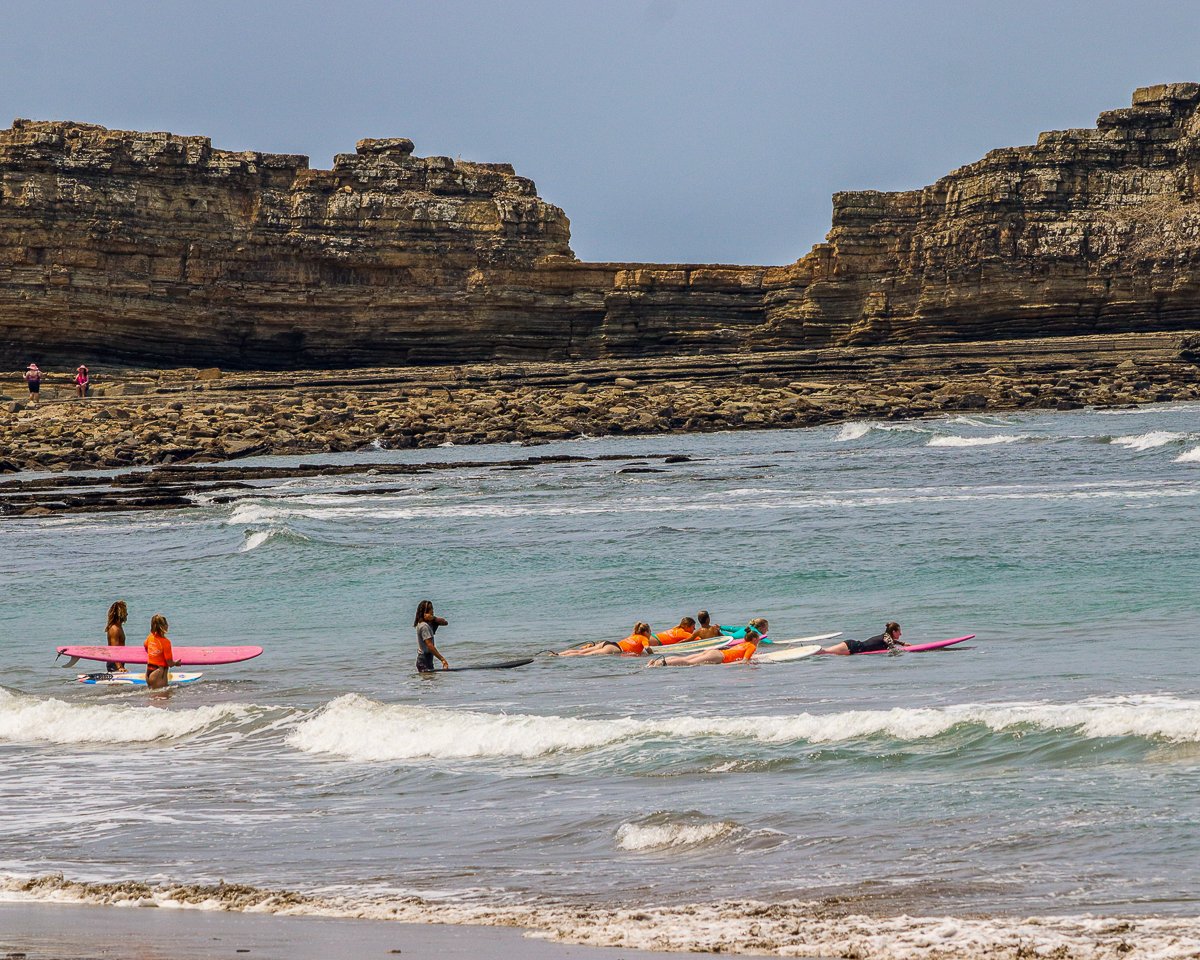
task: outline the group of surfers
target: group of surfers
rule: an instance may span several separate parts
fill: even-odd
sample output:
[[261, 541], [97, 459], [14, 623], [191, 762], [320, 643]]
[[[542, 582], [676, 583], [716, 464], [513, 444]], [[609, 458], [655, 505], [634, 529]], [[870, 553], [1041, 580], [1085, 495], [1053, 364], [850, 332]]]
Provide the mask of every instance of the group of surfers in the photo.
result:
[[[769, 624], [765, 618], [756, 617], [740, 628], [712, 624], [709, 612], [701, 609], [695, 618], [685, 615], [676, 627], [655, 634], [647, 623], [640, 621], [634, 625], [632, 633], [624, 639], [588, 641], [558, 652], [545, 651], [559, 657], [573, 657], [615, 655], [638, 656], [655, 653], [647, 666], [688, 666], [742, 662], [751, 660], [768, 634]], [[443, 670], [449, 668], [449, 663], [436, 646], [434, 638], [438, 628], [449, 622], [435, 614], [432, 601], [423, 599], [417, 607], [414, 623], [417, 635], [417, 671], [423, 673], [434, 673], [434, 659], [440, 661]], [[881, 634], [865, 640], [847, 640], [822, 649], [821, 653], [844, 656], [877, 651], [902, 649], [908, 646], [900, 641], [902, 633], [899, 623], [889, 620]], [[726, 637], [725, 642], [701, 651], [680, 655], [667, 655], [660, 650], [680, 643]]]
[[[164, 689], [168, 684], [170, 668], [182, 664], [173, 658], [173, 648], [167, 635], [169, 628], [168, 620], [161, 614], [156, 614], [151, 617], [150, 631], [143, 645], [147, 653], [147, 660], [145, 678], [149, 689]], [[124, 625], [128, 617], [127, 603], [118, 600], [109, 607], [106, 631], [107, 644], [111, 647], [124, 647], [126, 643]], [[110, 673], [127, 672], [124, 662], [114, 661], [106, 663], [106, 668]]]

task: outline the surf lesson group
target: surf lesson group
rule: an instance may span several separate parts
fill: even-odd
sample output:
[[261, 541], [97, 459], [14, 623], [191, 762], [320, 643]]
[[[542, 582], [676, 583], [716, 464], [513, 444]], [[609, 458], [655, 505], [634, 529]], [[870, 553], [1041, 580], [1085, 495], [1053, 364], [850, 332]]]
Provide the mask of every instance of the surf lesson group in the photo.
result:
[[[631, 634], [624, 639], [587, 641], [557, 652], [548, 650], [543, 653], [560, 658], [602, 656], [644, 656], [669, 647], [672, 655], [657, 652], [647, 663], [647, 667], [718, 665], [750, 661], [760, 653], [760, 646], [768, 644], [780, 648], [758, 658], [775, 661], [792, 660], [818, 654], [845, 656], [875, 653], [893, 653], [944, 648], [971, 639], [974, 635], [926, 644], [912, 645], [901, 641], [902, 629], [897, 621], [888, 621], [881, 633], [865, 640], [845, 640], [826, 647], [812, 641], [835, 639], [840, 633], [825, 634], [774, 643], [768, 636], [769, 621], [761, 617], [752, 618], [745, 626], [713, 625], [709, 611], [700, 610], [695, 618], [685, 615], [674, 628], [656, 633], [643, 621], [636, 622]], [[439, 627], [448, 626], [448, 621], [435, 613], [432, 600], [421, 600], [414, 616], [417, 644], [416, 668], [419, 674], [435, 673], [434, 660], [440, 661], [442, 670], [453, 669], [436, 644], [435, 635]], [[523, 665], [533, 661], [528, 659], [486, 666], [499, 667]]]
[[[768, 619], [753, 617], [743, 626], [715, 625], [706, 609], [694, 616], [684, 616], [675, 627], [655, 633], [646, 622], [638, 621], [627, 638], [585, 641], [564, 650], [541, 652], [559, 658], [603, 656], [650, 656], [647, 667], [719, 665], [749, 662], [785, 662], [819, 654], [843, 656], [941, 649], [972, 639], [974, 635], [915, 645], [903, 642], [900, 623], [889, 620], [881, 633], [865, 640], [844, 640], [825, 647], [820, 643], [842, 636], [838, 632], [778, 641], [770, 639]], [[168, 635], [169, 623], [160, 612], [151, 616], [149, 632], [141, 648], [127, 646], [124, 626], [128, 619], [127, 603], [120, 599], [109, 606], [105, 634], [106, 646], [59, 646], [58, 655], [69, 657], [68, 668], [81, 659], [105, 661], [105, 672], [78, 675], [80, 683], [138, 685], [154, 690], [198, 680], [203, 674], [172, 672], [172, 668], [188, 665], [236, 663], [261, 655], [262, 647], [245, 646], [174, 647]], [[421, 600], [413, 617], [417, 643], [416, 670], [425, 675], [448, 671], [512, 668], [534, 662], [532, 657], [452, 668], [434, 640], [439, 627], [449, 626], [446, 619], [436, 614], [431, 600]], [[146, 664], [144, 673], [129, 672], [126, 663]]]

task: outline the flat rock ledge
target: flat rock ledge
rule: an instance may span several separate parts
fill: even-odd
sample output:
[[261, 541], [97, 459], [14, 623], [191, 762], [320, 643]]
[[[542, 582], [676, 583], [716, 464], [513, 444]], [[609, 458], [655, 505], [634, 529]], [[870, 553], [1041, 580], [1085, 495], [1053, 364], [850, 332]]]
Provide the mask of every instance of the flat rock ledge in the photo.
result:
[[[909, 419], [960, 411], [989, 412], [1031, 409], [1071, 409], [1200, 400], [1200, 331], [947, 344], [924, 344], [616, 361], [263, 373], [184, 369], [93, 374], [93, 396], [77, 400], [67, 374], [50, 373], [37, 404], [28, 404], [22, 380], [0, 380], [0, 473], [19, 475], [0, 483], [0, 517], [35, 516], [72, 510], [157, 508], [192, 504], [178, 468], [262, 455], [292, 455], [510, 442], [534, 444], [585, 436], [637, 435], [802, 427], [861, 419]], [[45, 482], [19, 476], [24, 471], [72, 472], [137, 467], [171, 468], [166, 488], [140, 482], [139, 498], [92, 497], [87, 503], [30, 495]], [[246, 469], [228, 481], [254, 479], [255, 469]]]

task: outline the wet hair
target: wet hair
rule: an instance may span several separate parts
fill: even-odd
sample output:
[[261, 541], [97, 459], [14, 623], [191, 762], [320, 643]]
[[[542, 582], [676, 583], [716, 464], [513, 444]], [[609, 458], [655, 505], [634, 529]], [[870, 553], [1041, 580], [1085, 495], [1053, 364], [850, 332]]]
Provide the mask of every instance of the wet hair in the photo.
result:
[[125, 601], [119, 600], [110, 605], [107, 616], [107, 627], [123, 624], [127, 619], [127, 607]]
[[650, 627], [648, 623], [638, 621], [634, 626], [632, 631], [634, 635], [650, 635]]
[[426, 616], [433, 612], [433, 604], [431, 600], [422, 600], [418, 605], [416, 611], [413, 624], [414, 627], [419, 626], [425, 620]]
[[152, 616], [150, 624], [150, 632], [156, 635], [165, 636], [169, 628], [168, 620], [162, 614], [156, 614]]
[[897, 622], [891, 621], [886, 624], [884, 631], [889, 636], [895, 632], [901, 630], [900, 626]]
[[764, 618], [755, 618], [749, 621], [749, 626], [753, 628], [761, 635], [765, 635], [769, 626], [768, 621]]
[[681, 626], [688, 626], [695, 627], [696, 622], [693, 618], [684, 616], [681, 620], [680, 623]]
[[710, 622], [710, 613], [706, 610], [700, 610], [697, 615], [697, 619], [700, 625], [707, 627]]

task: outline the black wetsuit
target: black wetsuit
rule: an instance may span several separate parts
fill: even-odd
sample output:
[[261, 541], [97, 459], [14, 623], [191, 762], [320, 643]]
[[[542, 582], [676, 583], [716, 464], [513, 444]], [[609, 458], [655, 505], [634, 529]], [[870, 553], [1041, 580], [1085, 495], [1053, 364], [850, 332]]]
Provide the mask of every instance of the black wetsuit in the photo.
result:
[[891, 650], [896, 642], [891, 640], [890, 636], [884, 632], [879, 635], [863, 640], [849, 640], [845, 642], [850, 654], [856, 654], [877, 651]]
[[420, 672], [434, 672], [433, 659], [433, 653], [427, 644], [432, 642], [438, 626], [437, 623], [429, 623], [424, 621], [416, 626], [417, 636], [418, 652], [416, 660], [416, 669]]

